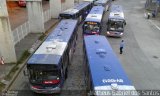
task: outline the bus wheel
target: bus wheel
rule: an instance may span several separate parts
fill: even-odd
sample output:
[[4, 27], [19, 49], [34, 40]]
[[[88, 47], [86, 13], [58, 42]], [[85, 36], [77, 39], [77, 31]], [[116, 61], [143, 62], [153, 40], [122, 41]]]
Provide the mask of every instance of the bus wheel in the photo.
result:
[[67, 79], [68, 75], [68, 69], [66, 69], [65, 75], [65, 79]]

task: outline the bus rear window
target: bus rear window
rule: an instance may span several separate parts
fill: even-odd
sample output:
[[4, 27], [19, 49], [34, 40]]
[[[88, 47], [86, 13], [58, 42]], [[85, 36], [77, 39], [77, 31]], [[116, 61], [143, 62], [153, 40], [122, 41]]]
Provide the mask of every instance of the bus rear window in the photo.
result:
[[33, 83], [37, 83], [40, 84], [45, 80], [49, 80], [52, 76], [52, 79], [55, 79], [60, 77], [60, 73], [56, 66], [54, 65], [46, 65], [48, 64], [44, 65], [38, 64], [32, 64], [34, 65], [29, 65], [27, 66], [28, 68], [30, 81]]
[[30, 77], [31, 82], [34, 83], [41, 83], [45, 80], [55, 80], [60, 78], [60, 72], [57, 70], [41, 70], [43, 71], [37, 70], [29, 69]]

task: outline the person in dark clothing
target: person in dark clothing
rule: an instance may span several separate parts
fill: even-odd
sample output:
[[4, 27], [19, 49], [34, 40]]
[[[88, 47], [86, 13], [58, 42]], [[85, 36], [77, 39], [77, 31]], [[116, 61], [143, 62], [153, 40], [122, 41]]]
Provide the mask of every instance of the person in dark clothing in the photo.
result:
[[156, 16], [156, 11], [155, 9], [152, 13], [152, 17], [155, 18]]
[[123, 52], [124, 44], [124, 40], [122, 40], [120, 44], [120, 54], [124, 53]]

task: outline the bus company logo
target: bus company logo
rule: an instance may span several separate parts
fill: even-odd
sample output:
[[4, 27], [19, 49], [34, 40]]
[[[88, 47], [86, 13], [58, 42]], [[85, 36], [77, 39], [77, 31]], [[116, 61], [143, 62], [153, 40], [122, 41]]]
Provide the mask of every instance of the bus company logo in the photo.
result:
[[122, 83], [123, 83], [123, 79], [103, 79], [102, 82], [105, 83], [117, 83], [115, 82], [119, 83], [117, 82]]

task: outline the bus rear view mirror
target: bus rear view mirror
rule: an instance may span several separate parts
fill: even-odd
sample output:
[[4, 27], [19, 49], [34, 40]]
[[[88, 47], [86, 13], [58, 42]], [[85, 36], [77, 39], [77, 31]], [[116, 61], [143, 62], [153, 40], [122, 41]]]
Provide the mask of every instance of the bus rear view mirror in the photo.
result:
[[126, 25], [126, 21], [124, 21], [124, 25]]

